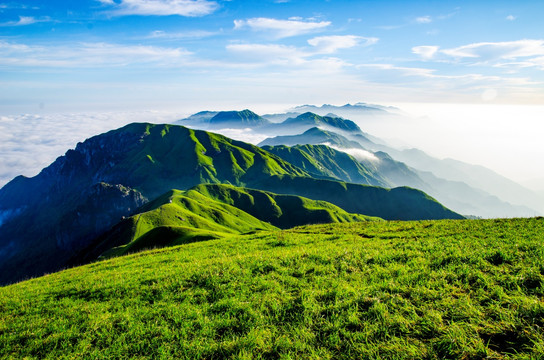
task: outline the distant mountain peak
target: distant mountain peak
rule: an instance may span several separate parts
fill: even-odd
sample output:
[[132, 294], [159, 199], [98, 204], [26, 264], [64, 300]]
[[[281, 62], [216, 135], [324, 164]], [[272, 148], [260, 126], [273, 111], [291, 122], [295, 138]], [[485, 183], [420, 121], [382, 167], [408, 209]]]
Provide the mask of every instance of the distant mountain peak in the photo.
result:
[[268, 120], [260, 116], [249, 109], [245, 109], [241, 111], [224, 111], [218, 112], [215, 116], [210, 119], [210, 124], [216, 124], [229, 123], [237, 125], [253, 126], [258, 125], [265, 125], [270, 123]]
[[290, 118], [284, 121], [282, 125], [309, 125], [322, 126], [329, 127], [345, 131], [352, 132], [362, 132], [358, 125], [353, 122], [354, 121], [344, 119], [340, 117], [323, 116], [316, 114], [312, 112], [306, 112], [301, 114], [294, 118]]

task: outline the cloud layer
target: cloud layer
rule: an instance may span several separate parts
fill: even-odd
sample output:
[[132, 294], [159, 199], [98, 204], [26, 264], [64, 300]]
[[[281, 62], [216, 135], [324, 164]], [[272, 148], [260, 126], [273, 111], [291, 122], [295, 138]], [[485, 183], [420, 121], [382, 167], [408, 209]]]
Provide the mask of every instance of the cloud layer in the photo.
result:
[[293, 18], [286, 20], [282, 20], [271, 18], [252, 18], [245, 20], [234, 20], [234, 29], [241, 29], [248, 28], [254, 31], [265, 32], [278, 39], [296, 36], [322, 30], [332, 24], [331, 22], [325, 21], [303, 20], [299, 18]]
[[182, 60], [187, 58], [191, 53], [181, 48], [169, 48], [153, 46], [135, 45], [122, 45], [106, 43], [84, 43], [48, 46], [29, 45], [0, 41], [0, 64], [15, 66], [76, 67], [94, 67], [125, 66], [131, 64], [154, 63], [158, 65], [177, 64]]
[[111, 14], [116, 16], [133, 15], [147, 15], [162, 16], [175, 15], [191, 17], [195, 17], [207, 15], [213, 13], [219, 6], [216, 2], [205, 0], [123, 0], [119, 3], [116, 3], [112, 0], [97, 0], [107, 6], [112, 6]]
[[378, 42], [378, 38], [368, 38], [360, 36], [350, 35], [335, 35], [333, 36], [322, 36], [313, 38], [308, 40], [308, 44], [316, 48], [317, 51], [321, 53], [335, 53], [337, 50], [342, 49], [351, 48], [361, 44], [363, 41], [365, 46], [373, 45]]
[[500, 42], [483, 42], [468, 44], [453, 48], [442, 49], [438, 46], [417, 46], [412, 48], [412, 52], [425, 60], [433, 59], [440, 61], [462, 61], [467, 64], [484, 65], [491, 65], [495, 67], [536, 67], [544, 70], [544, 40], [540, 39], [521, 39], [523, 40]]

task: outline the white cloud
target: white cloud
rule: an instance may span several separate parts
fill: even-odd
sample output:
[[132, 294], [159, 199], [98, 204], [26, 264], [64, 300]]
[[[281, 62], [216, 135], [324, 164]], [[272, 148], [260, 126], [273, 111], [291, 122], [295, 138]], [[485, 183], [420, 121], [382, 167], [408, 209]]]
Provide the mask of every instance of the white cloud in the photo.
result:
[[439, 48], [438, 46], [417, 46], [412, 48], [412, 52], [420, 56], [424, 59], [431, 59], [437, 52]]
[[10, 3], [8, 4], [0, 4], [0, 9], [29, 9], [36, 10], [41, 9], [37, 6], [28, 6], [24, 4]]
[[516, 18], [516, 17], [512, 15], [508, 15], [506, 18], [506, 20], [510, 21], [514, 21]]
[[317, 51], [321, 53], [333, 53], [340, 49], [351, 48], [359, 45], [363, 40], [365, 47], [376, 43], [379, 40], [376, 38], [367, 38], [359, 36], [351, 35], [346, 35], [342, 36], [339, 35], [335, 36], [327, 36], [315, 37], [308, 40], [308, 44], [317, 48]]
[[150, 33], [146, 38], [149, 39], [174, 39], [178, 40], [189, 39], [201, 39], [213, 36], [217, 34], [216, 32], [207, 31], [201, 30], [188, 31], [186, 32], [170, 33], [163, 31], [157, 30]]
[[491, 93], [487, 93], [483, 98], [482, 93], [487, 89], [496, 89], [501, 95], [500, 99], [515, 98], [524, 101], [535, 99], [541, 92], [542, 84], [529, 77], [523, 77], [508, 75], [491, 75], [476, 73], [449, 74], [430, 68], [397, 66], [392, 64], [362, 64], [355, 67], [359, 70], [359, 76], [367, 81], [379, 84], [389, 83], [394, 85], [397, 89], [404, 89], [403, 97], [430, 98], [436, 99], [441, 98], [445, 101], [450, 101], [454, 97], [460, 102], [474, 102], [489, 101]]
[[341, 148], [337, 146], [333, 145], [329, 143], [323, 143], [323, 145], [325, 145], [334, 149], [348, 154], [352, 156], [358, 161], [363, 161], [380, 162], [380, 159], [373, 153], [369, 151], [361, 149], [355, 148]]
[[267, 135], [256, 133], [250, 128], [241, 129], [237, 129], [225, 128], [226, 129], [213, 130], [213, 132], [218, 133], [227, 137], [237, 140], [256, 145], [266, 139]]
[[293, 64], [297, 65], [305, 62], [304, 58], [311, 56], [311, 54], [301, 51], [297, 47], [275, 44], [231, 44], [226, 47], [228, 51], [234, 52], [243, 55], [245, 59], [254, 60], [265, 63], [288, 64]]
[[270, 18], [253, 18], [246, 20], [234, 20], [234, 28], [237, 29], [250, 28], [251, 30], [258, 31], [267, 32], [271, 34], [276, 38], [283, 38], [290, 37], [313, 32], [323, 29], [329, 26], [331, 23], [327, 21], [320, 21], [308, 20], [304, 21], [299, 18], [293, 18], [286, 20], [281, 20]]
[[506, 69], [502, 72], [509, 72], [513, 73], [523, 68], [536, 68], [544, 71], [544, 40], [538, 39], [523, 39], [523, 40], [500, 42], [483, 42], [464, 45], [455, 48], [445, 49], [441, 49], [437, 46], [417, 46], [412, 48], [412, 52], [420, 56], [424, 60], [435, 60], [441, 62], [457, 62], [467, 66], [482, 65]]
[[32, 46], [0, 41], [0, 64], [14, 66], [77, 67], [84, 67], [125, 66], [133, 64], [152, 63], [159, 65], [174, 65], [182, 63], [192, 54], [181, 48], [164, 48], [166, 47], [120, 45], [105, 43], [84, 43], [61, 46]]
[[421, 16], [416, 18], [415, 21], [420, 24], [431, 23], [432, 21], [431, 17], [429, 16]]
[[432, 69], [423, 68], [405, 67], [398, 66], [391, 64], [362, 64], [357, 66], [358, 69], [365, 68], [369, 68], [379, 70], [395, 71], [399, 72], [404, 76], [411, 76], [430, 77], [434, 77], [433, 73], [436, 71]]
[[116, 16], [131, 15], [149, 15], [162, 16], [175, 15], [191, 17], [203, 16], [213, 13], [219, 6], [215, 1], [203, 0], [123, 0], [118, 4], [111, 0], [99, 0], [103, 5], [114, 6], [111, 14]]
[[19, 16], [19, 20], [17, 21], [10, 21], [8, 22], [0, 23], [0, 26], [6, 27], [11, 26], [23, 26], [44, 22], [48, 22], [53, 21], [48, 17], [44, 17], [39, 19], [32, 17], [23, 16]]
[[487, 102], [492, 101], [496, 99], [498, 95], [498, 91], [496, 89], [490, 88], [484, 90], [481, 95], [482, 100]]
[[514, 59], [522, 57], [544, 56], [544, 40], [539, 40], [525, 39], [523, 40], [504, 42], [485, 42], [469, 44], [455, 48], [441, 50], [441, 53], [456, 58], [467, 58], [480, 59], [484, 61], [502, 59]]

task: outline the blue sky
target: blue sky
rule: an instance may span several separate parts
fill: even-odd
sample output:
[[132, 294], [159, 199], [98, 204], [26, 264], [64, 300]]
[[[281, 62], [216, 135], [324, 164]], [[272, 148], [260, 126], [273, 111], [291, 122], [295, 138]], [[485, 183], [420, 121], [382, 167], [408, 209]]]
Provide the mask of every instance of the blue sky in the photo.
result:
[[249, 107], [253, 104], [343, 103], [361, 101], [388, 103], [420, 102], [534, 104], [544, 104], [544, 28], [542, 24], [544, 5], [542, 1], [327, 1], [267, 0], [263, 1], [179, 0], [87, 0], [69, 1], [47, 0], [19, 1], [0, 0], [0, 113], [33, 112], [46, 108], [57, 111], [65, 110], [193, 108]]

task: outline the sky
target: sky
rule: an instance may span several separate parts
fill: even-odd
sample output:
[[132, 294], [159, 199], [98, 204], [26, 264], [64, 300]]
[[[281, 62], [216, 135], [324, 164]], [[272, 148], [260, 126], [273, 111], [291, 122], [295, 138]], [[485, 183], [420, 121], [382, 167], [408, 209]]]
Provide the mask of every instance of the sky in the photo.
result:
[[[47, 129], [70, 128], [77, 132], [79, 121], [105, 118], [98, 113], [115, 112], [125, 119], [128, 112], [151, 114], [162, 111], [184, 115], [203, 110], [224, 110], [250, 108], [262, 112], [280, 111], [301, 104], [342, 104], [362, 101], [387, 105], [403, 103], [423, 117], [426, 104], [447, 104], [438, 111], [432, 110], [441, 121], [451, 113], [451, 104], [502, 106], [514, 106], [533, 117], [528, 126], [544, 113], [539, 105], [544, 105], [544, 4], [541, 0], [513, 1], [422, 1], [262, 0], [86, 0], [70, 1], [48, 0], [0, 0], [0, 126], [15, 145], [8, 149], [0, 147], [1, 155], [30, 154], [16, 145], [16, 137], [27, 135], [42, 143], [44, 134], [35, 133], [37, 119], [47, 119]], [[14, 159], [9, 165], [12, 173], [25, 171]], [[524, 177], [544, 177], [543, 171], [527, 171]], [[83, 128], [71, 141], [88, 135], [89, 131]], [[104, 126], [118, 124], [117, 120], [103, 122]], [[544, 128], [524, 129], [532, 134]], [[54, 142], [54, 136], [48, 134], [47, 141]], [[13, 126], [21, 126], [21, 130], [8, 130]], [[0, 161], [0, 171], [8, 165]], [[66, 114], [79, 113], [71, 118]]]

